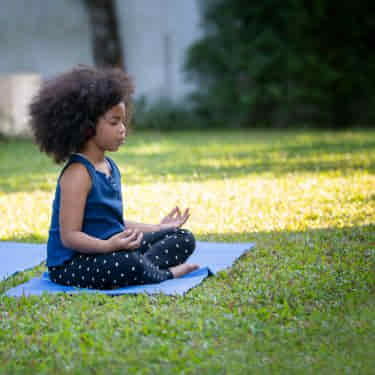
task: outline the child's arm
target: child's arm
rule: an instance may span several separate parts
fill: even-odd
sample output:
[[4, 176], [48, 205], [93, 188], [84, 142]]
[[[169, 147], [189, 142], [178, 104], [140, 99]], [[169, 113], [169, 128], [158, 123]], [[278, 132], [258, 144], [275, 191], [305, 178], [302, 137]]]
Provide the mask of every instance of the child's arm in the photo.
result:
[[161, 230], [161, 225], [147, 224], [136, 222], [126, 220], [125, 223], [126, 228], [140, 230], [138, 231], [147, 232], [153, 232]]
[[187, 221], [190, 216], [189, 209], [186, 209], [182, 215], [178, 206], [176, 206], [172, 211], [161, 220], [160, 224], [155, 225], [151, 224], [145, 224], [126, 220], [125, 225], [127, 228], [134, 229], [144, 232], [150, 232], [157, 231], [165, 229], [176, 228], [180, 227]]
[[64, 172], [60, 180], [61, 197], [60, 206], [60, 235], [64, 246], [74, 249], [83, 253], [106, 253], [122, 249], [134, 249], [140, 246], [142, 237], [142, 233], [135, 231], [125, 231], [115, 235], [107, 240], [102, 240], [86, 234], [82, 232], [82, 227], [84, 211], [87, 197], [91, 188], [92, 183], [87, 169], [82, 165], [78, 163], [72, 163]]

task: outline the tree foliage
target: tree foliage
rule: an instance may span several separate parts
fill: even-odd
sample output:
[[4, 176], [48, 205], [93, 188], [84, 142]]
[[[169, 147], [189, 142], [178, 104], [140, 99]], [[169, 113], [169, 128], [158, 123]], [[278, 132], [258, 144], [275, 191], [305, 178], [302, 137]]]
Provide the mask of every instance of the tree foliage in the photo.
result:
[[375, 93], [375, 56], [372, 52], [371, 35], [375, 30], [374, 7], [370, 1], [344, 2], [321, 0], [303, 2], [296, 0], [283, 1], [278, 0], [211, 0], [206, 2], [203, 17], [204, 37], [190, 48], [185, 66], [189, 78], [200, 82], [200, 91], [194, 94], [199, 113], [214, 123], [229, 122], [234, 125], [250, 126], [257, 123], [282, 126], [294, 122], [306, 122], [341, 126], [375, 119], [375, 112], [373, 108]]

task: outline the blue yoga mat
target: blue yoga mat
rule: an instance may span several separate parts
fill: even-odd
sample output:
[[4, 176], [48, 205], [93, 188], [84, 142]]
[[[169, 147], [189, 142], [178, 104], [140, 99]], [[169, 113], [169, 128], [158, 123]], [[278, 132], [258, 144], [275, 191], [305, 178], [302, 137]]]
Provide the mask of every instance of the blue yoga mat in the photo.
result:
[[[83, 288], [79, 288], [59, 285], [51, 281], [47, 271], [40, 277], [34, 278], [25, 283], [8, 290], [5, 294], [8, 296], [13, 296], [18, 297], [24, 295], [40, 295], [45, 292], [52, 293], [64, 292], [70, 294], [83, 293], [103, 293], [109, 295], [115, 295], [145, 293], [149, 294], [162, 293], [168, 295], [182, 295], [192, 288], [201, 283], [205, 278], [231, 266], [235, 260], [254, 246], [252, 243], [225, 243], [203, 242], [197, 241], [196, 245], [196, 249], [192, 255], [188, 260], [189, 263], [195, 263], [199, 264], [201, 268], [190, 273], [180, 278], [167, 280], [158, 284], [150, 284], [124, 287], [113, 290], [102, 290]], [[18, 244], [14, 244], [14, 251], [6, 256], [3, 255], [8, 252], [0, 241], [0, 261], [8, 261], [9, 258], [18, 259], [22, 259], [27, 252], [35, 254], [32, 265], [29, 264], [23, 269], [30, 268], [45, 259], [45, 245], [30, 245], [17, 247]], [[12, 261], [6, 271], [8, 275], [21, 270], [18, 262]], [[40, 252], [43, 248], [44, 253], [41, 259]], [[30, 250], [35, 246], [35, 251]], [[16, 268], [10, 267], [17, 264]]]
[[46, 244], [40, 244], [18, 243], [14, 242], [0, 242], [0, 282], [16, 273], [24, 271], [39, 265], [42, 261], [46, 259]]

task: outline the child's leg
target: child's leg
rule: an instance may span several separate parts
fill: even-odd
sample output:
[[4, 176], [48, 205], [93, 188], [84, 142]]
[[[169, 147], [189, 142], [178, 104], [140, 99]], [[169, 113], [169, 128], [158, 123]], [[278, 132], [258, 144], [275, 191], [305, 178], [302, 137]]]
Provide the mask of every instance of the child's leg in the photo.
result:
[[75, 257], [62, 266], [49, 268], [51, 280], [59, 284], [74, 286], [85, 288], [104, 289], [113, 289], [122, 286], [153, 283], [158, 283], [168, 279], [173, 278], [173, 274], [168, 270], [162, 270], [154, 265], [143, 255], [137, 251], [129, 251], [125, 250], [106, 254], [82, 254]]
[[136, 250], [144, 254], [146, 258], [161, 269], [165, 269], [177, 265], [184, 263], [193, 252], [195, 248], [195, 239], [193, 235], [189, 230], [183, 229], [172, 229], [168, 230], [164, 230], [156, 232], [145, 233], [140, 248]]

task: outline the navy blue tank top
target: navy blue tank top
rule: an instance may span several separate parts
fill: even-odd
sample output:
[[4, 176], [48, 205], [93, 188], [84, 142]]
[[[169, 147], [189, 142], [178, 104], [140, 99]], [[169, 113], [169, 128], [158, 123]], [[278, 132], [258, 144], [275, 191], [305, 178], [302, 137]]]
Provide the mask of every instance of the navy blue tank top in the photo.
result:
[[87, 169], [92, 181], [92, 187], [88, 195], [85, 207], [82, 228], [82, 232], [97, 238], [105, 240], [115, 234], [124, 230], [125, 226], [123, 218], [123, 209], [121, 187], [121, 176], [118, 168], [114, 161], [107, 157], [106, 158], [111, 168], [111, 175], [108, 176], [101, 172], [96, 170], [93, 164], [85, 157], [79, 154], [73, 154], [64, 167], [58, 179], [52, 210], [52, 216], [47, 245], [47, 267], [62, 265], [66, 261], [71, 259], [78, 251], [64, 246], [60, 237], [59, 219], [60, 205], [60, 179], [65, 169], [72, 163], [82, 163]]

